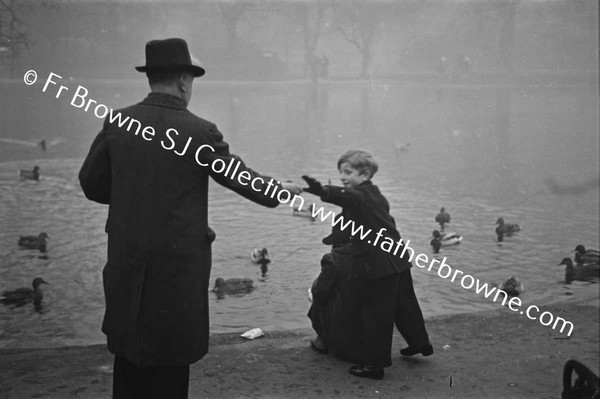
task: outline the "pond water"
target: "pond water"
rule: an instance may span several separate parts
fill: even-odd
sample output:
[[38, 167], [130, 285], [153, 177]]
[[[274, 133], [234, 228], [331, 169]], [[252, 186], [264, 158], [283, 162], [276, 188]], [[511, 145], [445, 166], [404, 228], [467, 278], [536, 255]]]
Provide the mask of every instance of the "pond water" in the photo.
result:
[[[436, 214], [443, 205], [453, 217], [449, 229], [465, 236], [461, 245], [445, 250], [435, 257], [483, 281], [500, 282], [514, 274], [525, 284], [524, 303], [538, 305], [568, 298], [598, 297], [598, 283], [563, 284], [564, 268], [556, 266], [564, 256], [572, 256], [576, 244], [599, 248], [598, 150], [599, 146], [597, 89], [583, 85], [475, 85], [453, 82], [413, 84], [404, 81], [332, 82], [316, 87], [306, 83], [199, 83], [195, 84], [191, 112], [215, 122], [234, 151], [252, 168], [279, 178], [299, 181], [303, 173], [337, 184], [336, 158], [349, 148], [363, 148], [372, 152], [381, 167], [374, 180], [388, 199], [402, 235], [416, 251], [431, 255], [430, 240]], [[68, 95], [55, 99], [56, 89], [42, 92], [43, 81], [29, 87], [21, 82], [2, 83], [0, 156], [0, 291], [27, 285], [38, 275], [48, 281], [42, 308], [0, 306], [0, 347], [44, 347], [100, 343], [105, 341], [100, 329], [104, 308], [101, 273], [106, 257], [105, 220], [108, 208], [84, 199], [76, 175], [102, 120], [69, 104]], [[307, 289], [320, 270], [319, 260], [327, 249], [320, 241], [331, 229], [326, 223], [295, 217], [287, 204], [274, 209], [262, 208], [211, 182], [209, 210], [211, 227], [218, 233], [213, 250], [212, 285], [217, 277], [251, 277], [256, 290], [244, 296], [210, 297], [211, 332], [242, 332], [257, 326], [266, 331], [309, 327]], [[412, 271], [417, 294], [426, 317], [494, 309], [500, 306], [416, 266]], [[148, 92], [144, 82], [112, 81], [67, 82], [72, 94], [79, 83], [90, 91], [89, 97], [114, 109], [139, 101]], [[50, 234], [47, 256], [17, 247], [18, 236], [43, 232]], [[498, 217], [522, 225], [523, 231], [500, 244], [495, 241], [494, 224]], [[248, 258], [253, 247], [268, 247], [272, 262], [264, 274]], [[19, 181], [17, 168], [41, 167], [40, 181]], [[560, 185], [581, 187], [563, 195], [545, 183], [550, 177]], [[46, 152], [34, 143], [46, 139]]]

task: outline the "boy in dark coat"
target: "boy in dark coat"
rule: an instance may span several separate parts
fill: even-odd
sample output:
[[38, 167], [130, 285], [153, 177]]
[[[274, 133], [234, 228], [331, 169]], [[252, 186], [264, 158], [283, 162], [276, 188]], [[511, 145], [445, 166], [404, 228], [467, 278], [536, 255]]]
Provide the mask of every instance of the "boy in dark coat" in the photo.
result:
[[[428, 355], [433, 352], [424, 325], [421, 312], [414, 293], [410, 271], [411, 264], [405, 251], [393, 218], [390, 214], [388, 201], [371, 181], [378, 168], [377, 164], [369, 153], [359, 150], [349, 150], [338, 159], [338, 167], [343, 187], [329, 185], [324, 187], [316, 180], [307, 176], [302, 176], [309, 186], [304, 191], [320, 196], [322, 200], [342, 207], [342, 212], [332, 234], [324, 239], [324, 243], [333, 245], [350, 239], [351, 262], [348, 282], [357, 296], [358, 311], [362, 319], [364, 343], [360, 364], [351, 367], [349, 371], [354, 376], [382, 379], [384, 375], [383, 368], [391, 365], [391, 350], [394, 321], [404, 337], [410, 336], [409, 347], [403, 350], [403, 354], [410, 355], [421, 353]], [[398, 320], [408, 314], [411, 322], [420, 324], [414, 327]], [[417, 312], [421, 317], [418, 323]]]
[[332, 251], [323, 256], [321, 262], [321, 272], [311, 287], [312, 301], [308, 314], [313, 328], [317, 334], [316, 338], [311, 341], [311, 347], [322, 354], [330, 353], [341, 359], [359, 364], [362, 357], [362, 350], [364, 346], [362, 318], [358, 312], [358, 297], [348, 282], [351, 260], [350, 247], [349, 243], [332, 246]]

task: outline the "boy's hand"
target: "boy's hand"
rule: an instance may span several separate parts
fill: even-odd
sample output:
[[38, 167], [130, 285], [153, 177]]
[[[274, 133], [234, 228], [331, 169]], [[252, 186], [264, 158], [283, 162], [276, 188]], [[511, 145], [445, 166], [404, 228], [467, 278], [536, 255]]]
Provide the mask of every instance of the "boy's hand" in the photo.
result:
[[309, 187], [305, 188], [303, 188], [303, 191], [319, 196], [322, 196], [324, 193], [324, 189], [320, 182], [317, 180], [313, 178], [306, 175], [301, 176], [307, 183]]

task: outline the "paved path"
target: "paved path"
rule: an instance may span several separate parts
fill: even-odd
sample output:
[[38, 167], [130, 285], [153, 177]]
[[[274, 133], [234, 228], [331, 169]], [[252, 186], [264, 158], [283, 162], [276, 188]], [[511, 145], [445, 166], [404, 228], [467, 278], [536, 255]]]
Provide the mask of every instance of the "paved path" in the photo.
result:
[[[395, 335], [393, 365], [387, 369], [384, 380], [378, 381], [351, 376], [347, 371], [350, 365], [329, 355], [320, 355], [309, 348], [309, 340], [314, 336], [309, 329], [283, 332], [267, 332], [265, 337], [250, 341], [231, 334], [214, 335], [211, 339], [210, 354], [191, 367], [190, 398], [500, 398], [560, 398], [563, 365], [568, 359], [577, 358], [597, 373], [600, 362], [599, 331], [599, 300], [580, 301], [572, 300], [566, 303], [546, 306], [542, 308], [575, 323], [575, 329], [571, 338], [503, 308], [490, 312], [443, 317], [426, 320], [436, 353], [429, 357], [402, 358], [398, 352], [405, 342]], [[112, 379], [112, 357], [103, 346], [18, 350], [0, 349], [0, 399], [49, 398], [110, 398]]]

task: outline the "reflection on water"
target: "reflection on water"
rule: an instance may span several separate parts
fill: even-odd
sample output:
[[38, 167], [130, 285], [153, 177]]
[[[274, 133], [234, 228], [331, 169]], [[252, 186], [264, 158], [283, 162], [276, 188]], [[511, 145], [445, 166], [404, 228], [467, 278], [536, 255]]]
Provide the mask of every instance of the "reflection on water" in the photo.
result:
[[[324, 85], [270, 84], [224, 87], [199, 83], [190, 110], [217, 123], [235, 153], [240, 154], [252, 168], [279, 178], [299, 180], [302, 173], [337, 183], [336, 158], [348, 148], [361, 147], [373, 152], [381, 167], [374, 180], [388, 199], [401, 233], [415, 249], [485, 281], [500, 283], [513, 274], [527, 287], [522, 299], [525, 304], [538, 304], [565, 298], [569, 291], [575, 298], [598, 296], [598, 284], [585, 283], [563, 286], [564, 270], [556, 265], [579, 244], [596, 249], [599, 244], [598, 189], [583, 190], [576, 195], [559, 195], [545, 182], [551, 177], [564, 188], [598, 178], [598, 96], [577, 87], [472, 87], [468, 86], [418, 87], [392, 82]], [[30, 306], [13, 308], [0, 305], [0, 347], [31, 347], [104, 342], [100, 329], [104, 307], [101, 273], [106, 257], [105, 207], [86, 200], [79, 187], [76, 174], [101, 121], [31, 87], [7, 85], [15, 101], [2, 110], [3, 129], [0, 150], [0, 290], [26, 285], [36, 275], [49, 281], [40, 313]], [[220, 300], [211, 294], [211, 327], [213, 332], [240, 332], [256, 326], [266, 330], [309, 327], [307, 289], [319, 272], [320, 257], [327, 249], [320, 241], [331, 230], [325, 223], [295, 216], [286, 204], [273, 210], [260, 207], [212, 183], [209, 208], [211, 225], [218, 235], [213, 247], [212, 287], [215, 278], [249, 277], [255, 281], [254, 291], [241, 297], [227, 296]], [[416, 289], [426, 316], [491, 309], [497, 306], [451, 282], [416, 267], [413, 273]], [[114, 108], [140, 100], [147, 90], [141, 83], [85, 83], [93, 98]], [[462, 243], [433, 255], [429, 246], [437, 212], [443, 205], [453, 218], [447, 228], [464, 236]], [[18, 236], [49, 232], [47, 257], [17, 247]], [[497, 244], [493, 224], [499, 216], [521, 225], [524, 230]], [[250, 262], [251, 249], [267, 247], [271, 260], [267, 268]], [[19, 181], [17, 170], [30, 168], [35, 164], [41, 168], [39, 181]], [[44, 152], [38, 147], [14, 142], [36, 143], [43, 139], [55, 143]], [[307, 204], [317, 199], [305, 193]]]

